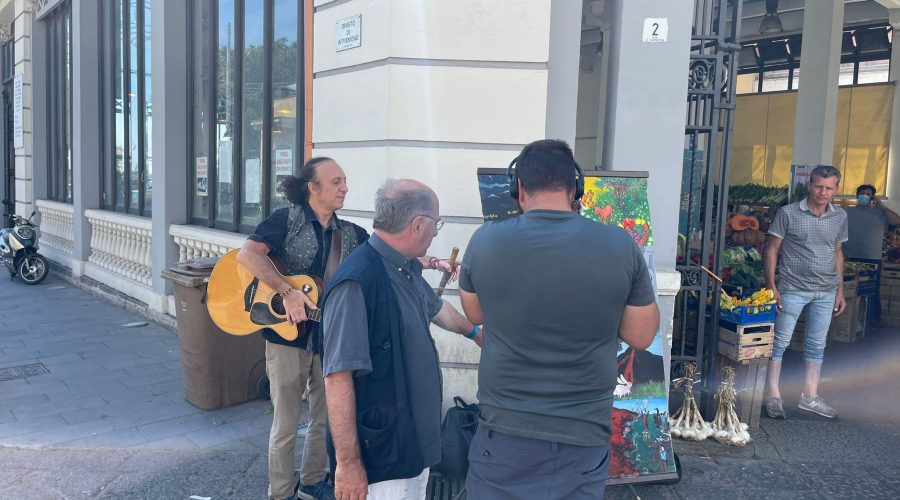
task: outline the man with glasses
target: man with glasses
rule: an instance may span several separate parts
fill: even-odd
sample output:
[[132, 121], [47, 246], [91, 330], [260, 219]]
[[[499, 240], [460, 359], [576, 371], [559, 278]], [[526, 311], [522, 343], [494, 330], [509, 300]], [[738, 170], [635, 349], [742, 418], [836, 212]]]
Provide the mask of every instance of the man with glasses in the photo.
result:
[[[297, 176], [289, 176], [282, 183], [281, 190], [293, 206], [275, 211], [260, 224], [244, 244], [238, 256], [239, 262], [282, 296], [289, 321], [296, 323], [307, 321], [306, 309], [317, 307], [304, 294], [292, 289], [277, 271], [269, 257], [277, 259], [291, 275], [302, 274], [319, 276], [326, 285], [338, 264], [370, 236], [363, 228], [337, 217], [336, 211], [342, 208], [348, 191], [347, 179], [340, 165], [331, 158], [319, 157], [310, 160], [301, 168]], [[316, 353], [321, 349], [316, 344], [319, 324], [309, 323], [305, 334], [292, 341], [286, 340], [267, 328], [262, 333], [266, 340], [266, 370], [269, 378], [274, 411], [268, 452], [269, 484], [269, 499], [295, 498], [306, 500], [326, 500], [332, 497], [331, 486], [327, 480], [327, 456], [325, 446], [326, 401], [320, 358]], [[309, 387], [309, 427], [304, 443], [299, 485], [295, 484], [294, 453], [298, 426], [301, 418], [301, 396]], [[422, 264], [431, 269], [452, 271], [447, 260], [422, 257]]]
[[432, 322], [444, 329], [467, 337], [481, 344], [480, 328], [472, 324], [447, 302], [440, 299], [421, 274], [422, 266], [418, 258], [423, 256], [442, 225], [437, 196], [427, 186], [412, 180], [389, 180], [376, 192], [374, 234], [345, 260], [325, 292], [323, 307], [325, 389], [328, 401], [330, 456], [335, 477], [335, 496], [343, 500], [385, 500], [424, 499], [430, 467], [441, 461], [441, 433], [442, 382], [438, 355], [428, 327]]
[[837, 412], [818, 395], [818, 387], [826, 340], [832, 317], [843, 313], [846, 305], [842, 287], [844, 260], [842, 244], [848, 240], [848, 221], [846, 211], [831, 204], [837, 191], [842, 174], [832, 166], [818, 166], [812, 170], [808, 185], [809, 197], [779, 209], [768, 231], [769, 235], [764, 261], [766, 287], [773, 290], [778, 309], [775, 330], [773, 354], [768, 366], [768, 386], [769, 398], [766, 403], [766, 411], [770, 418], [786, 418], [779, 386], [783, 355], [790, 342], [800, 314], [806, 307], [807, 313], [804, 340], [805, 384], [798, 405], [799, 409], [830, 418], [837, 417]]

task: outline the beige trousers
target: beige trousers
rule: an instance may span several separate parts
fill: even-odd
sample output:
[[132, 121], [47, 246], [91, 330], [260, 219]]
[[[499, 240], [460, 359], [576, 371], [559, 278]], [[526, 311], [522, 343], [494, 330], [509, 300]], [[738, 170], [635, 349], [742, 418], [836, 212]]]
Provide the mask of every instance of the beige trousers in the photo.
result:
[[269, 498], [281, 499], [293, 495], [294, 453], [301, 411], [301, 396], [309, 383], [309, 428], [304, 444], [301, 471], [301, 484], [314, 484], [325, 479], [327, 471], [327, 456], [325, 443], [326, 409], [325, 391], [320, 358], [303, 349], [266, 342], [266, 366], [270, 384], [271, 399], [274, 407], [273, 423], [270, 434], [268, 459], [269, 473]]

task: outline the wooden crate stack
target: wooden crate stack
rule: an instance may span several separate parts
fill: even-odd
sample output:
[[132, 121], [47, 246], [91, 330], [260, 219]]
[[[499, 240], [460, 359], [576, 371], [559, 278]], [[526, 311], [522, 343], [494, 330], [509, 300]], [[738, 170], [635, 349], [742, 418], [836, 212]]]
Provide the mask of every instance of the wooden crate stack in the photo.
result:
[[900, 326], [900, 265], [896, 264], [884, 264], [881, 274], [880, 289], [881, 311], [881, 320], [882, 324], [890, 326]]
[[774, 323], [765, 323], [738, 325], [723, 321], [720, 324], [718, 352], [724, 356], [736, 361], [745, 361], [756, 358], [766, 358], [771, 357], [773, 351], [774, 331]]
[[[759, 426], [760, 417], [765, 400], [765, 386], [769, 357], [758, 358], [742, 361], [736, 361], [722, 356], [720, 363], [721, 367], [730, 366], [735, 370], [735, 386], [738, 391], [736, 406], [736, 412], [741, 422], [747, 423], [751, 431], [756, 430]], [[721, 369], [716, 380], [721, 381]]]
[[773, 351], [774, 331], [774, 322], [738, 325], [723, 320], [720, 324], [718, 349], [722, 357], [720, 365], [734, 367], [736, 374], [736, 386], [739, 390], [736, 410], [740, 421], [748, 424], [751, 430], [757, 429], [764, 400], [767, 365]]

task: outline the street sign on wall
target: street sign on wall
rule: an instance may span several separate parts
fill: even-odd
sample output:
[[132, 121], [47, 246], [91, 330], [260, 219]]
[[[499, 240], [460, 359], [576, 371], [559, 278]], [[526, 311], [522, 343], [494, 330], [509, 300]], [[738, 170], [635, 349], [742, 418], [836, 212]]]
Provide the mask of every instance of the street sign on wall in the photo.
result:
[[336, 21], [336, 51], [341, 51], [361, 46], [361, 14]]

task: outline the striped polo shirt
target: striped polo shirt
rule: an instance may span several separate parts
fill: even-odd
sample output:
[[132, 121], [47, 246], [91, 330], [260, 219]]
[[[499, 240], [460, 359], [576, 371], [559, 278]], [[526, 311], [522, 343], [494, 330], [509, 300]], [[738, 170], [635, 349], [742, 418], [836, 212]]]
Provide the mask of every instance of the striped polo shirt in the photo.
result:
[[806, 197], [799, 202], [793, 203], [780, 208], [768, 230], [768, 234], [783, 239], [777, 270], [777, 284], [779, 291], [787, 290], [802, 291], [833, 291], [838, 286], [835, 256], [836, 244], [848, 241], [847, 213], [842, 209], [829, 204], [827, 211], [820, 217], [810, 211]]

